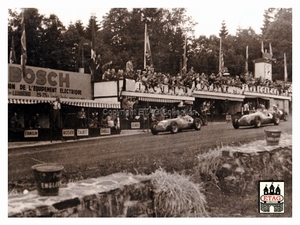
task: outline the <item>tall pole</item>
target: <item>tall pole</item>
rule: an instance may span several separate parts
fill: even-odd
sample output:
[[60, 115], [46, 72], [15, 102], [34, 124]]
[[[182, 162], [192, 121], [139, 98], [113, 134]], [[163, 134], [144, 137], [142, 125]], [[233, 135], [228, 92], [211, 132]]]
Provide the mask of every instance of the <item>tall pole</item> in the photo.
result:
[[144, 69], [146, 69], [146, 62], [147, 58], [146, 54], [147, 44], [147, 24], [145, 21], [145, 25], [144, 38]]
[[220, 43], [219, 58], [219, 72], [221, 72], [222, 68], [222, 37], [220, 37]]

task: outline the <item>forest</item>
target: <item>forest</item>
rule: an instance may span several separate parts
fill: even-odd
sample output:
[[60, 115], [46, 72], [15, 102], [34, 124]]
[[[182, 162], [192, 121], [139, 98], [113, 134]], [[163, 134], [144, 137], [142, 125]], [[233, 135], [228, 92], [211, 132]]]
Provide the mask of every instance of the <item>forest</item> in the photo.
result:
[[196, 37], [193, 30], [196, 23], [191, 17], [187, 16], [185, 8], [113, 8], [102, 18], [91, 16], [88, 25], [84, 26], [80, 20], [65, 27], [57, 16], [52, 14], [48, 17], [40, 14], [37, 8], [25, 8], [22, 12], [18, 12], [14, 9], [8, 9], [8, 63], [21, 64], [22, 47], [21, 42], [22, 32], [25, 26], [26, 40], [26, 65], [39, 67], [78, 72], [80, 68], [84, 68], [85, 73], [90, 73], [91, 53], [91, 43], [93, 42], [97, 54], [101, 54], [104, 63], [112, 61], [111, 67], [117, 70], [124, 70], [127, 61], [132, 55], [134, 70], [144, 70], [145, 23], [147, 27], [151, 49], [151, 58], [155, 71], [173, 74], [177, 74], [181, 71], [183, 63], [183, 53], [187, 58], [187, 69], [191, 68], [198, 73], [210, 74], [219, 72], [220, 38], [222, 38], [222, 51], [225, 69], [233, 76], [250, 72], [254, 73], [254, 60], [262, 57], [262, 51], [271, 47], [273, 57], [272, 68], [273, 80], [284, 80], [284, 54], [286, 55], [287, 75], [287, 81], [292, 82], [292, 8], [267, 8], [264, 13], [261, 30], [261, 34], [257, 34], [251, 27], [245, 29], [237, 28], [235, 35], [229, 35], [226, 26], [226, 21], [220, 21], [219, 36], [213, 35], [208, 36], [202, 35]]

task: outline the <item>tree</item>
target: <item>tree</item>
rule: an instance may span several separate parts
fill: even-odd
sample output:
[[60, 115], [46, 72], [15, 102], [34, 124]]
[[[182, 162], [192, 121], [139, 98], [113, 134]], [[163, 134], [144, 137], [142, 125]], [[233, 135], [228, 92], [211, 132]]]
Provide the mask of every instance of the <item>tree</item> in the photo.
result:
[[223, 20], [222, 22], [220, 31], [219, 36], [220, 38], [225, 39], [228, 34], [228, 32], [225, 21]]
[[292, 8], [280, 8], [278, 9], [273, 9], [272, 11], [274, 14], [274, 21], [270, 22], [268, 26], [265, 31], [264, 38], [267, 43], [271, 43], [273, 53], [273, 57], [277, 59], [277, 63], [273, 63], [273, 80], [278, 79], [283, 80], [284, 72], [283, 58], [283, 54], [286, 53], [287, 60], [288, 80], [291, 81], [292, 79]]
[[65, 31], [65, 28], [57, 16], [53, 14], [51, 14], [48, 18], [44, 18], [43, 23], [44, 28], [43, 33], [40, 40], [43, 47], [42, 46], [41, 52], [43, 56], [43, 62], [40, 63], [43, 67], [55, 69], [60, 69], [62, 70], [68, 68], [67, 64], [64, 59], [68, 57], [62, 33], [63, 32]]

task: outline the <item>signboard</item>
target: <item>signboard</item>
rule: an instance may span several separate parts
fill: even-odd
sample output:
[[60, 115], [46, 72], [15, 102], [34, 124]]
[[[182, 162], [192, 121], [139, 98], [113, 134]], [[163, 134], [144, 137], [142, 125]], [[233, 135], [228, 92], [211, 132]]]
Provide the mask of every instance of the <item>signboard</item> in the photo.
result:
[[75, 132], [74, 129], [63, 129], [62, 132], [62, 136], [65, 137], [74, 137], [75, 136]]
[[100, 135], [110, 135], [111, 133], [111, 129], [109, 128], [100, 128]]
[[88, 129], [86, 128], [82, 129], [77, 129], [77, 136], [88, 136], [89, 134]]
[[24, 130], [24, 136], [25, 138], [29, 138], [38, 137], [38, 130]]
[[47, 69], [44, 68], [27, 66], [26, 69], [26, 75], [24, 78], [22, 74], [21, 66], [16, 64], [8, 64], [8, 95], [16, 96], [39, 97], [45, 98], [56, 97], [66, 98], [81, 99], [92, 99], [91, 76], [90, 74], [79, 73], [59, 70]]
[[140, 122], [131, 122], [131, 129], [140, 129]]

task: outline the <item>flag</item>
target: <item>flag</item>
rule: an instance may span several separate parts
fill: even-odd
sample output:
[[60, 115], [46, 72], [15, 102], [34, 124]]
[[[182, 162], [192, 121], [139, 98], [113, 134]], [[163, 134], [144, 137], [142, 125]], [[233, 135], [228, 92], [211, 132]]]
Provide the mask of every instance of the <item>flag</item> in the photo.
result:
[[269, 43], [269, 50], [270, 54], [269, 52], [270, 56], [270, 59], [274, 58], [273, 57], [273, 55], [271, 43]]
[[263, 40], [261, 43], [261, 47], [262, 57], [264, 57], [264, 49]]
[[147, 30], [147, 25], [145, 22], [145, 33], [144, 54], [144, 69], [146, 68], [147, 62], [148, 61], [150, 61], [150, 65], [152, 65], [153, 64], [151, 52], [149, 37]]
[[287, 79], [287, 75], [288, 77], [287, 70], [286, 56], [286, 53], [284, 53], [284, 80], [286, 83]]
[[183, 65], [182, 70], [183, 72], [187, 72], [187, 58], [186, 54], [187, 50], [187, 39], [185, 35], [185, 40], [183, 48], [184, 49], [183, 58]]
[[10, 64], [16, 63], [16, 56], [14, 48], [14, 36], [12, 36], [12, 39], [10, 53], [10, 59], [9, 57]]
[[22, 17], [21, 24], [22, 28], [21, 45], [21, 61], [22, 71], [24, 78], [26, 75], [26, 65], [27, 57], [26, 40], [25, 26], [24, 15], [24, 8], [22, 12]]
[[248, 46], [246, 46], [246, 58], [245, 67], [245, 71], [248, 72]]
[[92, 33], [91, 38], [92, 39], [91, 42], [91, 58], [95, 63], [96, 58], [95, 43], [95, 18], [96, 17], [92, 16], [92, 20], [91, 21], [92, 25], [91, 29]]

